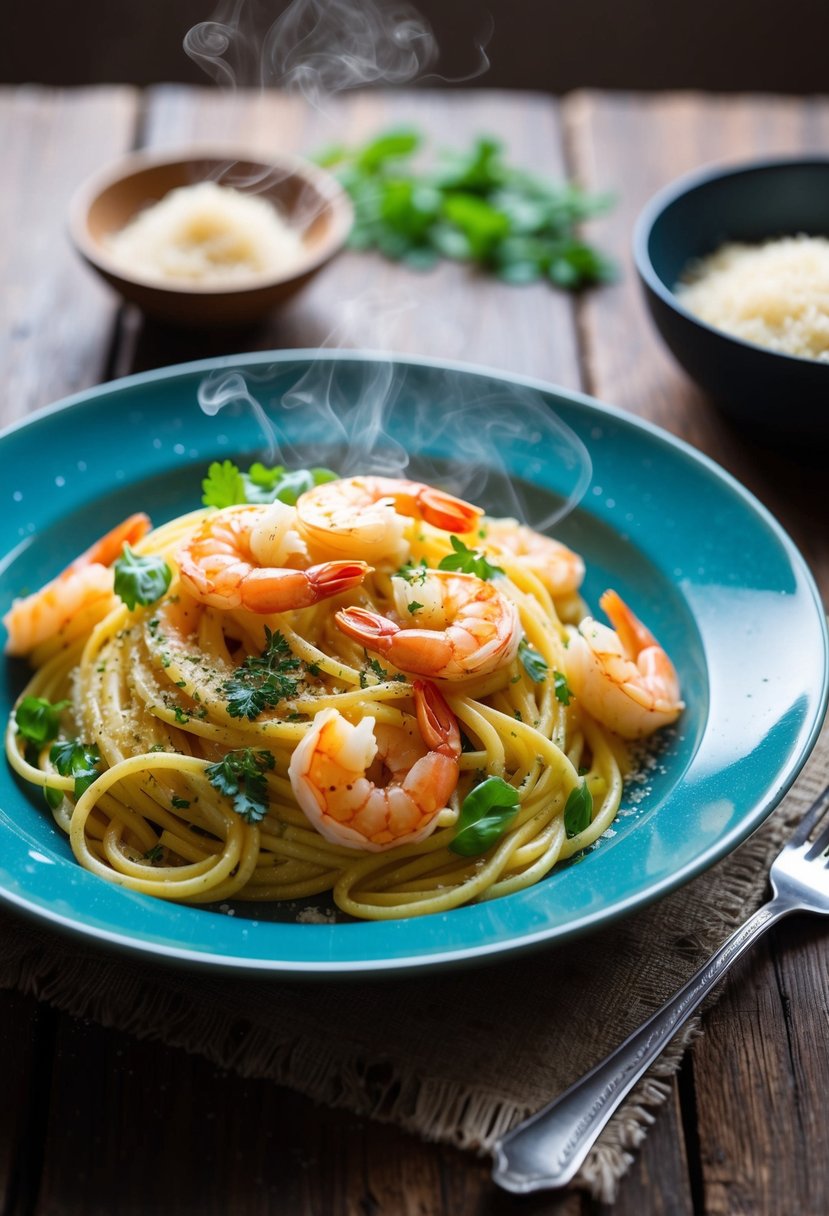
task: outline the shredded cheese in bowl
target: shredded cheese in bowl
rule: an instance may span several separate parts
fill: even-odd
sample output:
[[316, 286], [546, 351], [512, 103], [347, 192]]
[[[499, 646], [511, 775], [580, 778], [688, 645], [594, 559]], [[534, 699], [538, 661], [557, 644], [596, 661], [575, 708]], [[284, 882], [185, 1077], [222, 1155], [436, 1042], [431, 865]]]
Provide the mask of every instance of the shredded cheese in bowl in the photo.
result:
[[730, 243], [690, 266], [675, 290], [680, 303], [701, 320], [736, 337], [785, 354], [829, 362], [829, 238], [800, 235], [770, 240], [758, 246]]
[[108, 250], [123, 271], [132, 275], [202, 285], [236, 285], [251, 277], [288, 272], [300, 262], [303, 252], [302, 233], [290, 226], [267, 199], [207, 181], [170, 191], [163, 199], [145, 209], [109, 239]]

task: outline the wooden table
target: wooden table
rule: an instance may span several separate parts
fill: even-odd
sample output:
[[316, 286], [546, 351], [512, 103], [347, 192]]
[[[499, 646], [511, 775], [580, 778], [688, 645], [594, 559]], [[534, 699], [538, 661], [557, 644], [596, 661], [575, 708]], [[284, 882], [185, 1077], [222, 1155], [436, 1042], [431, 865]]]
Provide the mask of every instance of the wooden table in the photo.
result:
[[[140, 93], [126, 87], [64, 92], [22, 89], [0, 93], [2, 280], [0, 306], [3, 382], [0, 421], [4, 425], [65, 394], [134, 370], [248, 348], [318, 346], [333, 332], [346, 344], [481, 362], [587, 391], [683, 436], [736, 474], [783, 522], [807, 557], [829, 600], [829, 553], [824, 470], [753, 442], [727, 425], [675, 367], [644, 314], [628, 251], [632, 222], [647, 196], [670, 179], [702, 163], [767, 153], [829, 150], [829, 101], [693, 95], [577, 94], [558, 102], [539, 95], [461, 92], [354, 95], [325, 116], [309, 113], [297, 98], [241, 96], [162, 86]], [[478, 131], [503, 135], [513, 160], [550, 175], [575, 174], [588, 186], [617, 192], [617, 208], [593, 228], [593, 237], [623, 262], [622, 282], [573, 300], [542, 285], [512, 289], [448, 265], [422, 277], [365, 254], [341, 256], [287, 311], [249, 335], [187, 335], [147, 324], [116, 301], [75, 259], [65, 236], [66, 204], [73, 187], [90, 171], [134, 146], [184, 145], [196, 137], [308, 152], [334, 137], [358, 141], [391, 122], [412, 121], [445, 143], [461, 144]], [[219, 1074], [199, 1058], [71, 1019], [20, 995], [1, 995], [0, 1036], [4, 1100], [0, 1105], [0, 1192], [5, 1216], [87, 1216], [98, 1213], [233, 1213], [464, 1216], [487, 1213], [597, 1213], [605, 1209], [578, 1195], [515, 1200], [494, 1190], [487, 1162], [313, 1105], [272, 1085]], [[615, 1213], [821, 1213], [829, 1210], [824, 1111], [829, 1085], [826, 1012], [829, 1001], [829, 941], [816, 923], [793, 920], [768, 936], [729, 981], [621, 1193]]]

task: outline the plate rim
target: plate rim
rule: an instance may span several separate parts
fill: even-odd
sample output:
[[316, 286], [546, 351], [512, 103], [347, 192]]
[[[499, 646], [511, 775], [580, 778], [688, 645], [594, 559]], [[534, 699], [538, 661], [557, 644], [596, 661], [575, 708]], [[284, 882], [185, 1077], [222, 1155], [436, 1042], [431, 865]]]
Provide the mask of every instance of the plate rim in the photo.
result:
[[810, 566], [782, 524], [745, 485], [705, 453], [651, 421], [585, 393], [552, 382], [475, 363], [389, 351], [350, 349], [288, 348], [209, 357], [155, 368], [100, 383], [52, 402], [0, 429], [0, 450], [6, 438], [108, 393], [230, 367], [317, 362], [385, 363], [474, 375], [558, 397], [583, 408], [598, 418], [610, 418], [669, 447], [729, 489], [777, 539], [791, 568], [798, 573], [816, 611], [823, 643], [820, 691], [814, 704], [811, 724], [798, 751], [793, 751], [774, 783], [725, 835], [662, 880], [562, 926], [549, 927], [486, 944], [467, 945], [435, 953], [356, 960], [317, 959], [310, 961], [295, 959], [233, 956], [131, 937], [121, 932], [83, 923], [0, 888], [0, 902], [38, 923], [47, 922], [51, 927], [75, 940], [95, 941], [128, 957], [140, 957], [149, 963], [183, 964], [215, 974], [223, 972], [265, 978], [329, 979], [390, 978], [514, 958], [529, 951], [564, 944], [648, 906], [692, 880], [747, 839], [783, 800], [807, 761], [820, 734], [829, 703], [829, 631], [826, 613]]

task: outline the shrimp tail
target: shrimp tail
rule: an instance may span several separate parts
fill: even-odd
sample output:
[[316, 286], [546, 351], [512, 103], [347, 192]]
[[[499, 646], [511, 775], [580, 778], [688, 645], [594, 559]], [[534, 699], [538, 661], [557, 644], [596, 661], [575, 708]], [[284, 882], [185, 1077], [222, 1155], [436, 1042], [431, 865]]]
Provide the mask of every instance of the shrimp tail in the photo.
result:
[[358, 586], [372, 569], [368, 564], [362, 561], [338, 560], [318, 564], [311, 567], [305, 572], [319, 599], [331, 597]]
[[381, 615], [359, 607], [349, 607], [338, 612], [335, 617], [338, 627], [351, 638], [367, 648], [381, 654], [403, 671], [426, 675], [439, 672], [452, 658], [452, 645], [445, 633], [422, 629], [403, 629], [393, 621]]
[[313, 566], [305, 570], [256, 568], [252, 570], [240, 586], [241, 606], [255, 613], [264, 614], [278, 613], [312, 606], [321, 600], [335, 596], [360, 584], [371, 568], [363, 561], [332, 561]]
[[394, 638], [400, 631], [400, 627], [388, 618], [364, 608], [354, 606], [339, 610], [335, 615], [336, 624], [348, 636], [366, 646], [385, 654]]
[[68, 574], [94, 563], [109, 566], [121, 555], [124, 544], [136, 544], [151, 528], [151, 519], [144, 513], [139, 511], [117, 525], [76, 558], [62, 574]]
[[425, 485], [418, 495], [418, 502], [423, 520], [435, 527], [448, 532], [463, 534], [470, 532], [476, 525], [483, 513], [481, 509], [434, 487]]
[[615, 590], [608, 589], [601, 596], [599, 602], [600, 606], [607, 616], [619, 637], [626, 652], [636, 655], [647, 648], [659, 646], [655, 637], [632, 611]]
[[416, 716], [421, 735], [430, 751], [437, 752], [454, 760], [458, 759], [461, 753], [461, 744], [459, 728], [454, 714], [436, 685], [423, 681], [416, 681], [413, 685]]

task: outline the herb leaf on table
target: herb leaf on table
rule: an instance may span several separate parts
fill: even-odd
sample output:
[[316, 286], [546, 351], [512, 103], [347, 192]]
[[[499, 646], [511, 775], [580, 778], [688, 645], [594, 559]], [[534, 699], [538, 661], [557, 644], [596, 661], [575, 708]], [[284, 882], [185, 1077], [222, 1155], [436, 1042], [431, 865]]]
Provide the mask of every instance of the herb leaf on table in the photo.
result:
[[317, 157], [317, 162], [334, 170], [354, 203], [355, 223], [348, 243], [355, 249], [376, 249], [389, 258], [419, 269], [428, 269], [441, 258], [470, 262], [508, 282], [519, 284], [545, 279], [566, 291], [613, 280], [618, 272], [612, 260], [578, 236], [578, 225], [612, 206], [610, 195], [589, 194], [573, 183], [554, 184], [505, 163], [502, 145], [491, 137], [480, 137], [465, 151], [444, 153], [435, 168], [421, 169], [412, 163], [423, 144], [422, 134], [412, 128], [386, 131], [359, 148], [333, 147]]

